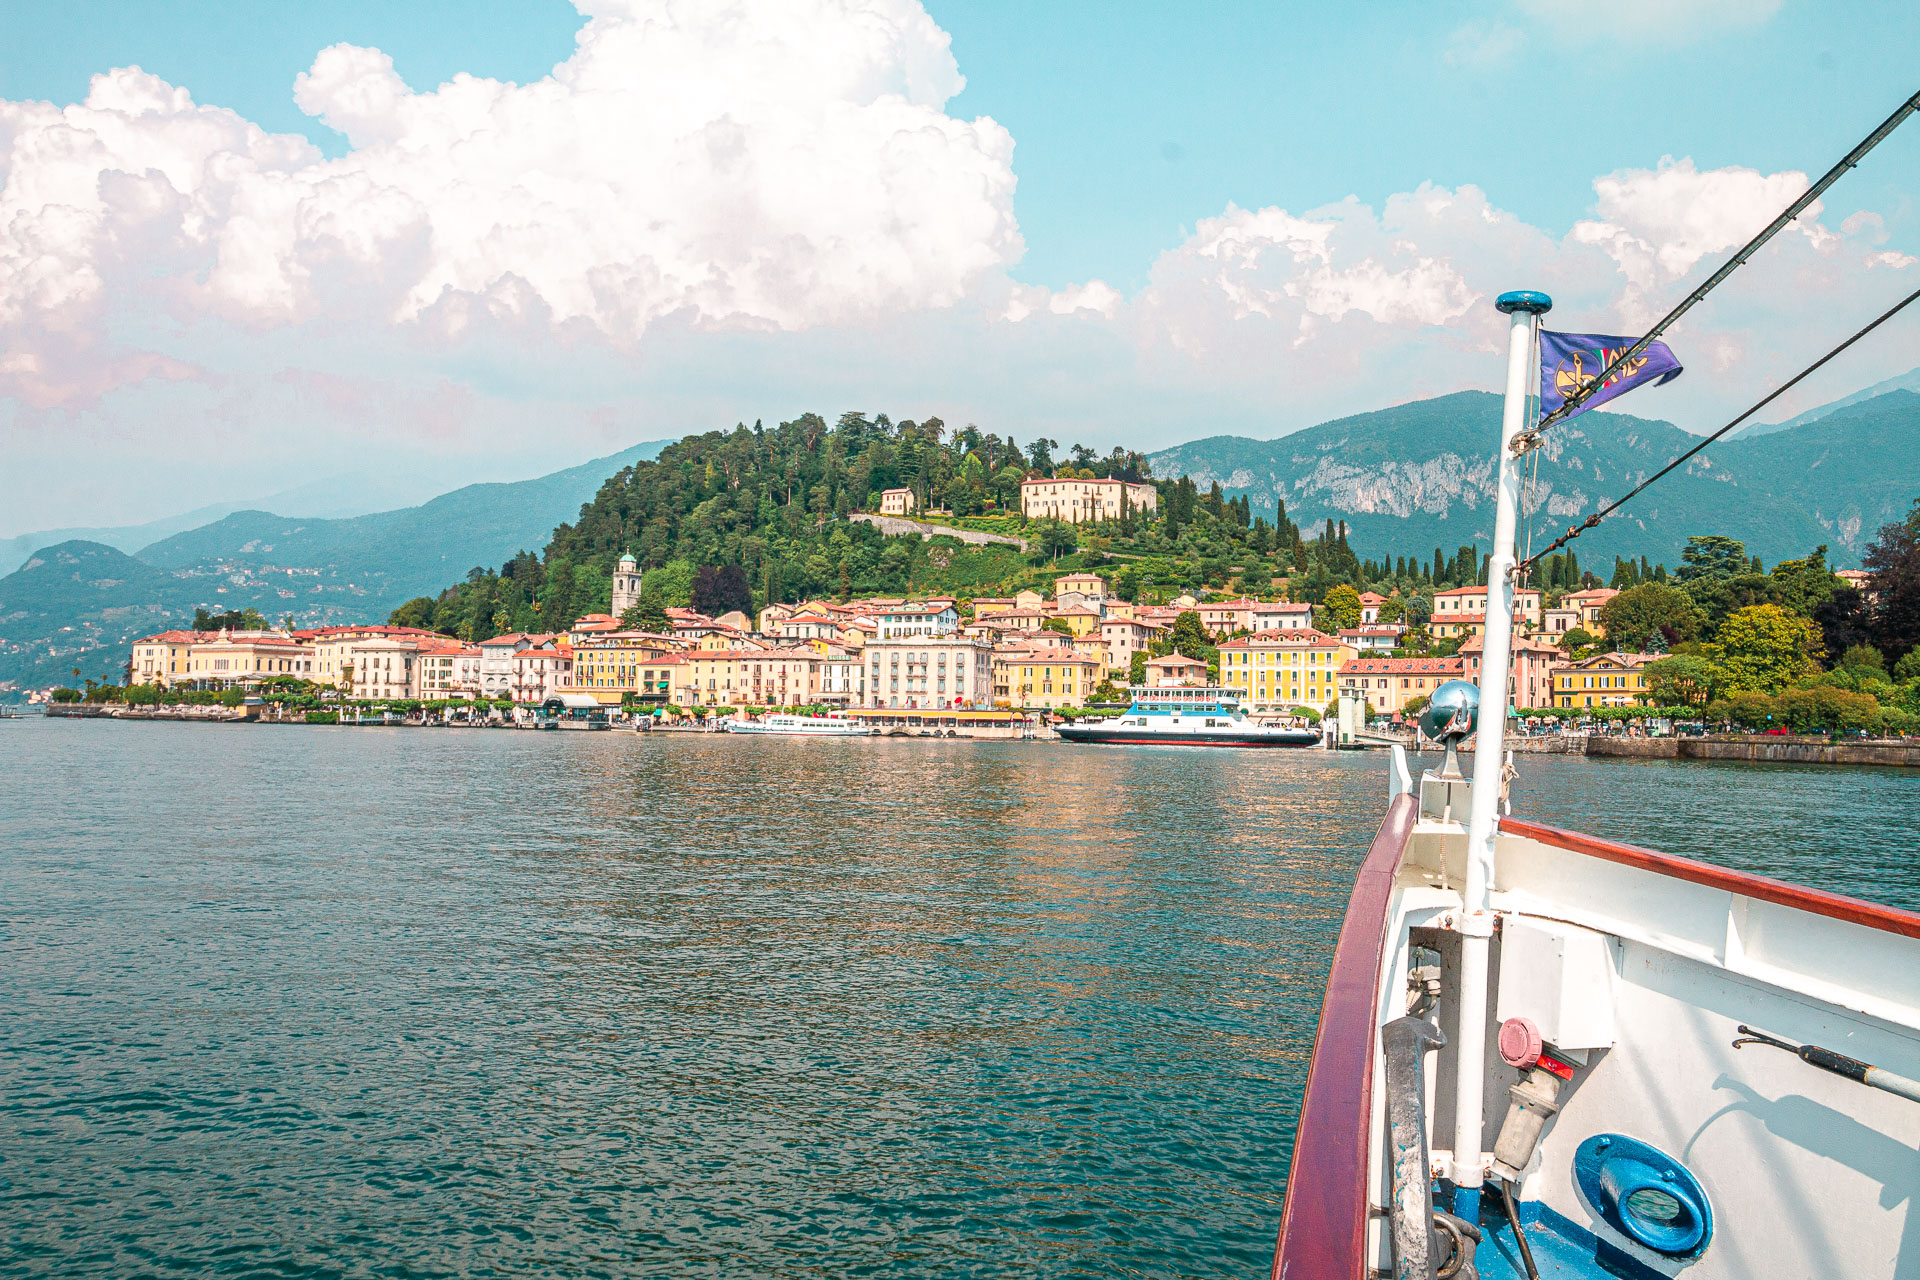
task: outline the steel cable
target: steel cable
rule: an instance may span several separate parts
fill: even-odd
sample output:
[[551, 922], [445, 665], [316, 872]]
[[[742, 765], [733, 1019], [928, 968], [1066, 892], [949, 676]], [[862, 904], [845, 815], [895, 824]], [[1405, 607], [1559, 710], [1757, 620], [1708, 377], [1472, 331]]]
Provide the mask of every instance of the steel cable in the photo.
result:
[[1590, 380], [1578, 387], [1558, 408], [1539, 421], [1534, 427], [1516, 436], [1510, 448], [1517, 455], [1537, 447], [1545, 430], [1572, 414], [1628, 362], [1638, 357], [1656, 338], [1723, 281], [1778, 232], [1800, 215], [1823, 193], [1916, 110], [1920, 110], [1920, 92], [1903, 102], [1891, 115], [1703, 283], [1652, 328]]
[[1541, 550], [1516, 564], [1513, 570], [1516, 582], [1541, 559], [1597, 525], [1636, 496], [1729, 432], [1901, 311], [1920, 297], [1920, 289], [1917, 289], [1721, 428], [1703, 439], [1618, 499], [1592, 514], [1578, 526], [1570, 526], [1566, 533]]

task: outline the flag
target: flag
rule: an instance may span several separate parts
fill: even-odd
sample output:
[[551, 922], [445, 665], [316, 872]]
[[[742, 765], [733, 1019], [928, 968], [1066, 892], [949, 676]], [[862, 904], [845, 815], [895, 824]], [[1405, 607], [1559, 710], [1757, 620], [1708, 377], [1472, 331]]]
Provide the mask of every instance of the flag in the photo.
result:
[[[1593, 379], [1636, 341], [1632, 338], [1602, 335], [1558, 333], [1544, 330], [1540, 333], [1541, 408], [1544, 415], [1555, 411], [1582, 386]], [[1575, 410], [1576, 415], [1646, 383], [1661, 385], [1678, 376], [1684, 370], [1666, 343], [1655, 341]]]

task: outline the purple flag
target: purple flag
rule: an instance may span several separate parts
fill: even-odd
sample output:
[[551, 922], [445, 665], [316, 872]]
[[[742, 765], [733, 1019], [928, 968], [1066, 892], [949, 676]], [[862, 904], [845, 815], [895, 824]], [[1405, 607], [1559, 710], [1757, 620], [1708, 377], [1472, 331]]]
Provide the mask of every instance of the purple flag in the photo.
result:
[[[1541, 407], [1543, 414], [1554, 412], [1582, 386], [1594, 378], [1635, 342], [1634, 338], [1602, 335], [1558, 333], [1544, 330], [1540, 333], [1541, 369]], [[1646, 383], [1663, 384], [1680, 375], [1682, 367], [1666, 343], [1656, 341], [1574, 410], [1574, 416]]]

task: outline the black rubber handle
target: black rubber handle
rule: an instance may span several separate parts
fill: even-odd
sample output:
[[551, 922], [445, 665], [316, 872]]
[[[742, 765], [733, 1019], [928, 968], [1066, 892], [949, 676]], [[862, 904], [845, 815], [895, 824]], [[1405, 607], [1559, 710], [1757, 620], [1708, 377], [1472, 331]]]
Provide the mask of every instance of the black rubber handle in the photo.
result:
[[1869, 1064], [1821, 1047], [1812, 1045], [1803, 1045], [1797, 1051], [1797, 1055], [1804, 1061], [1819, 1068], [1862, 1083], [1866, 1082]]

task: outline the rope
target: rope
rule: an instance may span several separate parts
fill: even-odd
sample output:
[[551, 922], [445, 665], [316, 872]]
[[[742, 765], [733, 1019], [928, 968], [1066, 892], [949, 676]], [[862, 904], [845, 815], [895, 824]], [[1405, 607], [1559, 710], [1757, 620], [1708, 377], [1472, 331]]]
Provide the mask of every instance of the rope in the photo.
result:
[[1920, 288], [1916, 290], [1721, 428], [1703, 439], [1621, 497], [1588, 517], [1578, 526], [1568, 528], [1567, 532], [1543, 549], [1515, 566], [1515, 575], [1530, 570], [1538, 560], [1560, 548], [1595, 526], [1653, 484], [1689, 460], [1877, 328], [1920, 298]]
[[1516, 436], [1511, 449], [1517, 455], [1537, 447], [1545, 430], [1572, 414], [1616, 373], [1642, 354], [1656, 338], [1722, 282], [1777, 233], [1795, 219], [1823, 193], [1916, 110], [1920, 110], [1920, 92], [1903, 102], [1888, 118], [1687, 297], [1635, 343], [1620, 354], [1598, 374], [1575, 390], [1560, 406], [1531, 429]]

